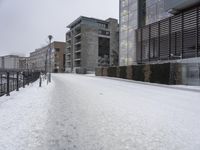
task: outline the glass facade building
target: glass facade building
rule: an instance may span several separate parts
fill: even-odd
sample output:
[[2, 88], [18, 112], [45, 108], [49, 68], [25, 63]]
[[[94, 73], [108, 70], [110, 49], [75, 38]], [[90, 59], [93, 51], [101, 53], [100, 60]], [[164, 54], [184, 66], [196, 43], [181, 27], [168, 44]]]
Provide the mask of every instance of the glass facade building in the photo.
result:
[[119, 56], [120, 56], [119, 62], [120, 66], [123, 66], [132, 65], [137, 63], [136, 56], [136, 34], [135, 30], [142, 26], [156, 22], [165, 18], [169, 17], [169, 15], [165, 10], [164, 5], [164, 1], [166, 0], [120, 0], [120, 52]]

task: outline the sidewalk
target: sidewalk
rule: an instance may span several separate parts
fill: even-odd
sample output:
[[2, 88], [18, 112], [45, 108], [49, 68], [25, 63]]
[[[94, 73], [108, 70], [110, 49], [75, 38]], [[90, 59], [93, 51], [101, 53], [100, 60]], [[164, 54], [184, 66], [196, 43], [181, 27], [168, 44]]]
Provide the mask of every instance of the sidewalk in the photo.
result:
[[48, 109], [49, 94], [53, 88], [53, 84], [46, 86], [46, 83], [44, 83], [42, 88], [39, 88], [39, 83], [37, 80], [35, 83], [31, 84], [25, 88], [20, 88], [20, 92], [12, 92], [10, 96], [6, 96], [0, 97], [0, 150], [20, 150], [24, 149], [29, 150], [35, 149], [42, 144], [44, 140], [41, 135], [43, 134], [45, 126], [45, 121], [47, 117]]

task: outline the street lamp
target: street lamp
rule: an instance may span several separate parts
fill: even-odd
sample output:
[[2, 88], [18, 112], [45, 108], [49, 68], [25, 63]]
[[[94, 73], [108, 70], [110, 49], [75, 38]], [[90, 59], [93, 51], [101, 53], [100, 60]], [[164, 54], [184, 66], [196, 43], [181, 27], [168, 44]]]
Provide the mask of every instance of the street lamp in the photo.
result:
[[53, 37], [54, 36], [50, 35], [48, 36], [49, 40], [49, 72], [48, 81], [51, 82], [51, 55], [52, 51], [51, 46], [51, 41]]

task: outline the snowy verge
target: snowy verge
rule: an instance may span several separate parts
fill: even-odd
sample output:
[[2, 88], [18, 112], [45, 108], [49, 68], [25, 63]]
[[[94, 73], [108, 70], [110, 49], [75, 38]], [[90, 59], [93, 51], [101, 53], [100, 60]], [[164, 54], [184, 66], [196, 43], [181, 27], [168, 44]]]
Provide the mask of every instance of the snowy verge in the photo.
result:
[[54, 83], [47, 85], [45, 81], [40, 89], [39, 85], [39, 81], [37, 81], [24, 88], [20, 88], [20, 92], [12, 92], [10, 96], [6, 96], [0, 97], [0, 150], [5, 150], [32, 149], [36, 149], [41, 146], [44, 139], [41, 139], [43, 130], [45, 126], [45, 121], [47, 114], [48, 110], [46, 109], [48, 104], [48, 100], [50, 99], [49, 95], [54, 85]]
[[196, 92], [200, 92], [200, 86], [196, 86], [180, 85], [171, 85], [161, 84], [155, 83], [145, 82], [133, 80], [124, 79], [120, 78], [113, 77], [101, 76], [94, 76], [98, 78], [103, 78], [108, 79], [122, 81], [127, 82], [131, 82], [133, 83], [146, 85], [155, 86], [167, 88], [177, 89], [180, 90], [191, 91]]
[[102, 76], [97, 76], [94, 74], [76, 74], [68, 73], [68, 75], [75, 75], [79, 76], [92, 77], [101, 78], [114, 80], [127, 82], [146, 85], [152, 86], [156, 86], [160, 87], [169, 88], [181, 90], [191, 91], [196, 92], [200, 92], [200, 86], [196, 86], [182, 85], [170, 85], [155, 83], [145, 82], [133, 80], [118, 78], [114, 77]]

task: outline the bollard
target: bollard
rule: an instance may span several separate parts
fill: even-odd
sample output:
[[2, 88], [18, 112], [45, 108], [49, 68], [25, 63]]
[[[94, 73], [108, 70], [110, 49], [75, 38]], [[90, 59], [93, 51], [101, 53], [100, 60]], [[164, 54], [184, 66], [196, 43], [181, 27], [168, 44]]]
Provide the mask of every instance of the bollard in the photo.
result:
[[0, 78], [1, 88], [1, 95], [3, 92], [3, 85], [2, 74], [0, 74]]
[[24, 72], [22, 73], [23, 77], [23, 88], [25, 88], [25, 73]]
[[5, 95], [6, 91], [6, 84], [4, 82], [4, 91], [3, 91]]
[[17, 79], [16, 83], [17, 81], [17, 86], [16, 91], [19, 91], [19, 72], [17, 72]]
[[49, 83], [51, 83], [51, 73], [49, 73]]
[[12, 84], [13, 82], [12, 86], [12, 90], [10, 91], [14, 91], [15, 89], [15, 74], [13, 72], [12, 81], [13, 81]]
[[49, 79], [48, 72], [46, 76], [47, 82], [47, 86], [49, 82]]
[[9, 87], [10, 89], [9, 85], [10, 79], [10, 75], [8, 71], [7, 74], [7, 91], [6, 96], [10, 96], [10, 90]]
[[29, 73], [28, 73], [27, 77], [26, 81], [27, 79], [27, 85], [29, 85], [29, 79], [30, 81]]
[[42, 85], [42, 83], [41, 72], [39, 78], [40, 78], [39, 87], [43, 86]]

